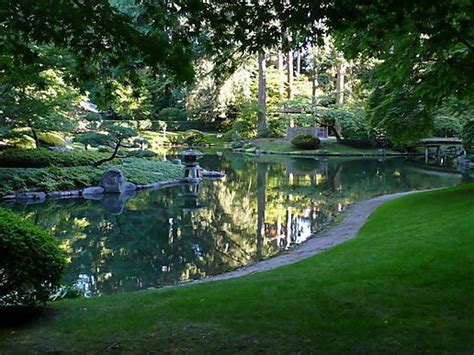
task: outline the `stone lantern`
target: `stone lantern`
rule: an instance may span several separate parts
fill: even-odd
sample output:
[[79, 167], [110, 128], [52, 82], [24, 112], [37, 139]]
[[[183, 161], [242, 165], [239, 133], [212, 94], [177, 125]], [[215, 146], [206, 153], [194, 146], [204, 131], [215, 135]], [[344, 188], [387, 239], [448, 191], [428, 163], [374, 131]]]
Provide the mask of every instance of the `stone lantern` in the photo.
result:
[[188, 150], [181, 151], [179, 155], [183, 158], [184, 163], [185, 167], [185, 179], [190, 183], [199, 183], [202, 179], [202, 172], [200, 167], [198, 161], [204, 154], [196, 150], [190, 149]]

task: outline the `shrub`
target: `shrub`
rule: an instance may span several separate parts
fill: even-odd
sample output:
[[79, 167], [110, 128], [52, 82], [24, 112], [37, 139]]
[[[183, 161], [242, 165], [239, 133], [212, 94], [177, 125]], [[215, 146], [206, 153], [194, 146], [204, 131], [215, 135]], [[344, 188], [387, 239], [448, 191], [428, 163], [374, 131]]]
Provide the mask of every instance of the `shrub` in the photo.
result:
[[320, 146], [320, 142], [319, 138], [309, 135], [301, 135], [294, 137], [291, 142], [294, 146], [300, 149], [318, 149]]
[[3, 151], [0, 155], [0, 167], [30, 167], [34, 168], [49, 167], [67, 167], [92, 165], [97, 160], [105, 156], [101, 153], [85, 151], [73, 151], [67, 152], [53, 151], [43, 148], [38, 149], [10, 149]]
[[288, 125], [288, 120], [284, 117], [278, 117], [276, 118], [268, 120], [269, 137], [276, 138], [284, 137], [286, 133]]
[[160, 120], [167, 121], [186, 121], [186, 112], [180, 109], [172, 107], [168, 107], [170, 108], [165, 108], [160, 111], [158, 115], [158, 119]]
[[202, 132], [195, 130], [190, 130], [185, 132], [184, 132], [181, 137], [182, 142], [187, 144], [190, 145], [196, 145], [204, 143], [204, 135]]
[[56, 146], [65, 147], [66, 143], [64, 139], [60, 136], [58, 134], [46, 132], [43, 132], [38, 134], [39, 141], [43, 144], [49, 146]]
[[157, 156], [158, 155], [154, 152], [150, 150], [144, 150], [141, 149], [137, 150], [132, 150], [127, 153], [128, 158], [129, 157], [144, 158], [153, 158]]
[[60, 283], [65, 265], [65, 261], [55, 241], [47, 231], [31, 222], [22, 218], [7, 210], [0, 208], [0, 305], [34, 305], [43, 304], [48, 301], [50, 294], [56, 290]]
[[251, 102], [242, 106], [242, 107], [233, 125], [233, 130], [245, 138], [254, 138], [257, 134], [257, 125], [258, 107], [256, 102]]

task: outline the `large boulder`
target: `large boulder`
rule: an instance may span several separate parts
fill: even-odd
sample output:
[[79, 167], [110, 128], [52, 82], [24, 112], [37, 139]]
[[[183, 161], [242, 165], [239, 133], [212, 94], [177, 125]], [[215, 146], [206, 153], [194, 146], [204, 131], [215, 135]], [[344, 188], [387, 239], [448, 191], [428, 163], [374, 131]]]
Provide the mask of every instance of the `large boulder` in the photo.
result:
[[127, 182], [125, 177], [122, 172], [118, 169], [112, 168], [105, 173], [98, 185], [104, 189], [104, 193], [116, 193], [120, 194], [127, 191], [131, 191], [136, 190], [136, 185], [132, 183]]

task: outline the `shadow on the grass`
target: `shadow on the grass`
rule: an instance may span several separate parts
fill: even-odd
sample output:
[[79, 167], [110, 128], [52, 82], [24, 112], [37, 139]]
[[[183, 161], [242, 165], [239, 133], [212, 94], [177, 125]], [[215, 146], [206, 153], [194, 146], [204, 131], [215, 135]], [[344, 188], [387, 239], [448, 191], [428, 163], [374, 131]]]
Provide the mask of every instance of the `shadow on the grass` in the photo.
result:
[[41, 318], [42, 319], [53, 316], [53, 310], [47, 307], [18, 306], [0, 306], [0, 329], [12, 329], [26, 326], [33, 323], [37, 321]]

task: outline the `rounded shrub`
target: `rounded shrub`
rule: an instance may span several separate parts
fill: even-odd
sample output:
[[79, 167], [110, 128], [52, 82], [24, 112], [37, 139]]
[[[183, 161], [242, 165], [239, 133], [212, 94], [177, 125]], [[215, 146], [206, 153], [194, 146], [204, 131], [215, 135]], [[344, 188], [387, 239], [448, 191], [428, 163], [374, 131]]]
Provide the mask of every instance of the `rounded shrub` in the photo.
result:
[[66, 143], [64, 139], [59, 135], [54, 133], [46, 132], [42, 132], [38, 134], [38, 137], [41, 143], [48, 146], [52, 146], [65, 147]]
[[65, 260], [52, 236], [44, 229], [6, 209], [0, 209], [0, 305], [38, 305], [47, 302], [52, 292], [56, 290], [61, 281], [65, 265]]
[[291, 141], [291, 143], [296, 147], [300, 149], [306, 149], [304, 150], [314, 149], [318, 149], [320, 146], [320, 142], [319, 138], [309, 135], [301, 135], [294, 137]]

